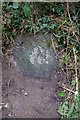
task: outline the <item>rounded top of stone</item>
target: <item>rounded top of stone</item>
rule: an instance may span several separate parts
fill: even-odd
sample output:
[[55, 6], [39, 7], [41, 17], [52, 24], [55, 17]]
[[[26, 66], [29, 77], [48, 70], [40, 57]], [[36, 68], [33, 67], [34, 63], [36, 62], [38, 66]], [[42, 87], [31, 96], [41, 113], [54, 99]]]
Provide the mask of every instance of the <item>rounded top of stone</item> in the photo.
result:
[[[22, 41], [23, 41], [23, 43], [22, 45], [17, 48], [15, 47], [13, 51], [14, 58], [22, 71], [28, 75], [35, 76], [39, 77], [39, 76], [43, 77], [47, 77], [48, 76], [53, 72], [59, 68], [59, 62], [60, 61], [56, 60], [56, 58], [55, 54], [52, 48], [47, 46], [47, 41], [48, 40], [50, 40], [50, 35], [45, 35], [45, 36], [44, 38], [44, 35], [40, 35], [42, 36], [38, 35], [40, 36], [36, 38], [37, 37], [32, 36], [28, 36], [24, 39], [22, 40], [22, 37], [21, 40]], [[48, 38], [46, 41], [45, 37], [46, 38]]]

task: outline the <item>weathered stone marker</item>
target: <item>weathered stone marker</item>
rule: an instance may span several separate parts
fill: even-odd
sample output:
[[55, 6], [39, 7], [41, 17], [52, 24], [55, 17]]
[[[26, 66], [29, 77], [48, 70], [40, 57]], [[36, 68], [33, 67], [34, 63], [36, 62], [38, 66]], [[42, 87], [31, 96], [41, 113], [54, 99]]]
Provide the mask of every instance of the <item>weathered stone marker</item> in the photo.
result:
[[46, 77], [50, 76], [52, 72], [53, 72], [59, 68], [59, 61], [57, 60], [56, 59], [55, 53], [53, 49], [51, 48], [53, 47], [48, 47], [48, 42], [51, 41], [51, 36], [50, 34], [44, 35], [40, 34], [35, 36], [31, 35], [24, 35], [20, 37], [19, 37], [15, 40], [15, 44], [19, 46], [20, 47], [15, 47], [15, 49], [13, 51], [14, 58], [17, 63], [22, 71], [27, 75], [29, 75], [39, 77]]

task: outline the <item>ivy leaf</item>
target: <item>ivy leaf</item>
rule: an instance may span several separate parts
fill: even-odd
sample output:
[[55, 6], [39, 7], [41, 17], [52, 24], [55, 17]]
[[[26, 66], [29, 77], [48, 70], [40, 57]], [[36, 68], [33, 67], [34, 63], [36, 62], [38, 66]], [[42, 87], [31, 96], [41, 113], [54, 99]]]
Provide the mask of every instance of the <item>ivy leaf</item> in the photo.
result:
[[64, 56], [63, 63], [66, 64], [67, 63], [68, 57], [66, 56]]
[[28, 5], [26, 4], [25, 4], [23, 9], [24, 13], [26, 16], [30, 16], [32, 13]]
[[0, 0], [0, 3], [5, 2], [5, 0]]
[[13, 8], [16, 9], [18, 8], [18, 2], [13, 2]]
[[56, 24], [54, 23], [52, 24], [51, 25], [51, 29], [54, 29], [56, 26]]
[[65, 97], [65, 92], [61, 91], [62, 92], [58, 92], [58, 96], [63, 97]]

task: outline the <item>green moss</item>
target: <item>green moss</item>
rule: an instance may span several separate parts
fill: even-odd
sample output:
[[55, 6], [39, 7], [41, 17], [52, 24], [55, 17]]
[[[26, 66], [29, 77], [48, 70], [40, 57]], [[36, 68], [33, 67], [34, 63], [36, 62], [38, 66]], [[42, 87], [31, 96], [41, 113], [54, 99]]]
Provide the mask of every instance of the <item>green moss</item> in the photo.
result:
[[47, 47], [51, 47], [52, 43], [52, 41], [50, 40], [48, 40], [47, 45]]

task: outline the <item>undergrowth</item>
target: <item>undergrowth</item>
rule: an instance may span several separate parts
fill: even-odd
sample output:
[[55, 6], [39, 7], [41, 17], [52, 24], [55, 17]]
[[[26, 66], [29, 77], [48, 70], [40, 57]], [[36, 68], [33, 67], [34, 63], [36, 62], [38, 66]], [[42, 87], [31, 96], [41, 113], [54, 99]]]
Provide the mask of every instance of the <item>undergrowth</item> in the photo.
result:
[[68, 80], [69, 80], [70, 84], [70, 86], [66, 86], [68, 85], [62, 83], [61, 87], [64, 88], [62, 89], [64, 90], [57, 94], [62, 97], [65, 97], [65, 100], [59, 104], [58, 108], [58, 112], [61, 116], [61, 118], [78, 118], [78, 117], [80, 113], [79, 107], [80, 105], [79, 98], [80, 86], [79, 88], [80, 71], [79, 66], [80, 68], [80, 28], [79, 30], [80, 24], [80, 15], [79, 17], [80, 11], [80, 4], [78, 3], [46, 3], [40, 2], [42, 3], [35, 2], [21, 3], [23, 2], [17, 3], [19, 2], [4, 2], [2, 5], [2, 15], [3, 19], [2, 22], [3, 30], [2, 28], [3, 44], [3, 53], [7, 47], [14, 42], [13, 40], [18, 34], [31, 33], [37, 34], [39, 32], [43, 32], [44, 34], [48, 34], [46, 33], [51, 32], [55, 39], [52, 38], [52, 43], [50, 43], [55, 51], [60, 60], [63, 71], [65, 72]]

